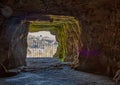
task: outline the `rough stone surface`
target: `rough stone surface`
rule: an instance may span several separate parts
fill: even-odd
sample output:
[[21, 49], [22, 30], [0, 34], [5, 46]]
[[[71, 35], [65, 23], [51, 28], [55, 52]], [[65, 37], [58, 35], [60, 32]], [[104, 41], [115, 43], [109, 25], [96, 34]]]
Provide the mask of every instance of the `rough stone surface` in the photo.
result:
[[8, 20], [7, 20], [4, 25], [4, 31], [3, 29], [4, 33], [1, 35], [5, 37], [3, 38], [4, 40], [1, 39], [1, 42], [4, 42], [4, 45], [2, 44], [1, 43], [2, 47], [1, 49], [5, 48], [3, 52], [1, 52], [1, 55], [4, 55], [3, 56], [4, 58], [1, 57], [3, 60], [2, 59], [0, 63], [5, 64], [3, 65], [7, 68], [11, 68], [21, 65], [25, 65], [26, 52], [27, 46], [27, 40], [26, 42], [27, 38], [28, 28], [28, 24], [24, 22], [20, 22], [22, 21], [18, 18], [12, 18]]

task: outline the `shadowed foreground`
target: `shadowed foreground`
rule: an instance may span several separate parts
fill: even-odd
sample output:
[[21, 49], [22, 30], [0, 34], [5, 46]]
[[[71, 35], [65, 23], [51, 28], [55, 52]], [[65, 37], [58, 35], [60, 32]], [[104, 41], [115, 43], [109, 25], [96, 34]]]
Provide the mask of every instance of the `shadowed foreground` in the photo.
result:
[[[59, 59], [49, 58], [31, 58], [27, 59], [27, 62], [28, 66], [24, 67], [17, 68], [21, 70], [21, 73], [13, 77], [5, 78], [0, 79], [0, 85], [116, 85], [113, 81], [108, 78], [104, 76], [100, 76], [88, 73], [80, 72], [81, 71], [76, 71], [72, 69], [69, 67], [70, 63], [64, 63], [58, 60]], [[2, 84], [3, 83], [5, 84]]]

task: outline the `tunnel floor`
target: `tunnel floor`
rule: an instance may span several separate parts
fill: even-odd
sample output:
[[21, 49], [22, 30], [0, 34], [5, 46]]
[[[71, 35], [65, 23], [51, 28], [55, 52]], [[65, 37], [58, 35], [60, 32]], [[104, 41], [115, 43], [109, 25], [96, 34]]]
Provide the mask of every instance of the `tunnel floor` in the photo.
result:
[[25, 67], [21, 67], [17, 69], [21, 69], [21, 72], [17, 75], [13, 77], [5, 78], [1, 78], [0, 81], [0, 85], [116, 85], [112, 80], [105, 76], [101, 76], [93, 74], [77, 71], [74, 70], [69, 67], [70, 63], [64, 63], [59, 60], [60, 59], [52, 58], [28, 58], [27, 61], [27, 66]]

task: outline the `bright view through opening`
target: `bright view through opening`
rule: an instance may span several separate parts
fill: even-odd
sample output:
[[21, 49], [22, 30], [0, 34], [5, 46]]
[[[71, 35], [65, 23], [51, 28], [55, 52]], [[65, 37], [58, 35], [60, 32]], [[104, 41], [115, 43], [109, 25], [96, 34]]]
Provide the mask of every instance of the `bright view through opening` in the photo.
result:
[[41, 57], [53, 57], [57, 50], [58, 45], [58, 41], [57, 43], [55, 35], [53, 35], [48, 31], [40, 31], [38, 32], [30, 32], [29, 31], [27, 40], [28, 44], [27, 53], [27, 57], [34, 57], [32, 58]]

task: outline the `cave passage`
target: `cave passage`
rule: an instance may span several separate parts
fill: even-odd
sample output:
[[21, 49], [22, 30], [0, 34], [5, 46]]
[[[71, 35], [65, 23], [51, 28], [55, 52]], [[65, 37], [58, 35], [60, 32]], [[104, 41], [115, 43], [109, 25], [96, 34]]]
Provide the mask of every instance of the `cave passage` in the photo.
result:
[[[5, 75], [6, 78], [0, 78], [0, 85], [120, 85], [120, 26], [120, 0], [61, 0], [0, 0], [0, 76]], [[41, 58], [37, 58], [33, 59], [28, 57], [33, 56], [38, 57], [42, 56], [33, 53], [29, 55], [31, 52], [29, 48], [27, 50], [27, 45], [30, 46], [27, 42], [28, 28], [30, 32], [48, 31], [56, 37], [57, 45], [58, 46], [54, 55], [48, 55], [53, 57]], [[20, 72], [19, 74], [13, 77], [8, 78], [8, 74]], [[15, 68], [18, 69], [18, 72], [8, 72]], [[37, 50], [38, 47], [35, 40], [35, 45], [32, 46]], [[111, 77], [111, 78], [106, 77], [101, 75], [105, 75]], [[42, 52], [44, 49], [38, 49]], [[91, 75], [90, 73], [96, 73]], [[95, 74], [99, 74], [99, 76]], [[38, 36], [41, 37], [43, 36]], [[87, 73], [86, 72], [91, 72]]]
[[[39, 51], [39, 49], [41, 53], [43, 51], [40, 49], [44, 49], [44, 47], [41, 42], [41, 44], [36, 43], [40, 40], [38, 39], [43, 38], [43, 34], [39, 34], [39, 32], [46, 32], [50, 34], [55, 37], [55, 41], [57, 41], [53, 44], [56, 44], [56, 51], [54, 55], [46, 55], [47, 58], [35, 58], [36, 59], [31, 58], [27, 58], [26, 61], [27, 65], [22, 67], [18, 68], [21, 72], [21, 73], [13, 77], [9, 78], [5, 78], [3, 79], [3, 83], [8, 83], [11, 85], [83, 85], [88, 84], [95, 85], [93, 84], [100, 85], [110, 85], [111, 83], [113, 84], [115, 83], [108, 78], [104, 76], [100, 76], [92, 74], [86, 73], [80, 71], [76, 71], [70, 68], [71, 65], [76, 65], [73, 67], [77, 67], [79, 64], [79, 58], [78, 60], [81, 43], [80, 41], [81, 33], [81, 29], [79, 23], [74, 17], [67, 16], [57, 16], [53, 15], [51, 16], [53, 20], [49, 21], [30, 21], [29, 30], [27, 41], [28, 42], [27, 57], [45, 57], [41, 55], [39, 55]], [[49, 42], [49, 37], [47, 35], [45, 38], [45, 42], [47, 39]], [[31, 41], [28, 40], [33, 39], [34, 39], [32, 43], [34, 44], [30, 45]], [[35, 37], [34, 33], [38, 33], [38, 36]], [[48, 58], [49, 57], [58, 57], [56, 58]], [[29, 50], [32, 50], [28, 48], [33, 48], [33, 50], [31, 51]], [[19, 27], [24, 29], [23, 26], [19, 25], [22, 27]], [[48, 52], [49, 47], [48, 49], [47, 47], [47, 51], [44, 52]], [[61, 62], [61, 60], [64, 61], [66, 62]], [[41, 45], [42, 47], [39, 47], [39, 45]], [[38, 54], [34, 54], [37, 53], [38, 53]], [[56, 59], [59, 58], [61, 59]]]

